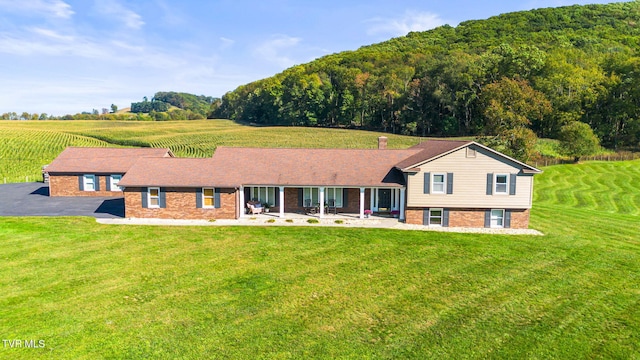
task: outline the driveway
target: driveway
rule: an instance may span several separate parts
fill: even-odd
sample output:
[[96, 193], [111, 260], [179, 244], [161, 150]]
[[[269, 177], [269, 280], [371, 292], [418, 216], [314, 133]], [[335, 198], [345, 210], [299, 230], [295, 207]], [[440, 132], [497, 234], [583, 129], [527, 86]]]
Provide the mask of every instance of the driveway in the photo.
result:
[[0, 216], [89, 216], [97, 218], [119, 218], [124, 217], [124, 199], [120, 197], [49, 197], [49, 190], [48, 185], [41, 183], [19, 183], [17, 184], [0, 184]]

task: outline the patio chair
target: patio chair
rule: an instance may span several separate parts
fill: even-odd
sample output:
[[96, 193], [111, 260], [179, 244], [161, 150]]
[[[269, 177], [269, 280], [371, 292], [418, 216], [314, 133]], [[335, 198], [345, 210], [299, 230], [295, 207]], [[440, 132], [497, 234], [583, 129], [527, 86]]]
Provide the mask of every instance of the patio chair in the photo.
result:
[[256, 202], [258, 203], [252, 201], [247, 203], [247, 207], [248, 207], [251, 214], [258, 214], [262, 213], [264, 208], [263, 208], [259, 202]]
[[332, 213], [335, 215], [337, 215], [337, 210], [336, 203], [335, 199], [328, 199], [327, 206], [327, 214]]
[[312, 206], [312, 200], [310, 199], [305, 199], [304, 202], [304, 207], [303, 207], [305, 214], [315, 214], [316, 212], [316, 207]]

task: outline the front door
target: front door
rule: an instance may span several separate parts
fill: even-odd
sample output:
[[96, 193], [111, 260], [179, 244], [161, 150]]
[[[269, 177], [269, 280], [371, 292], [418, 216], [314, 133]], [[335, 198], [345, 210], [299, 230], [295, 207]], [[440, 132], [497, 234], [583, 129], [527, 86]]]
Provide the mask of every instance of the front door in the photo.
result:
[[383, 212], [387, 212], [391, 210], [391, 189], [378, 189], [378, 211]]

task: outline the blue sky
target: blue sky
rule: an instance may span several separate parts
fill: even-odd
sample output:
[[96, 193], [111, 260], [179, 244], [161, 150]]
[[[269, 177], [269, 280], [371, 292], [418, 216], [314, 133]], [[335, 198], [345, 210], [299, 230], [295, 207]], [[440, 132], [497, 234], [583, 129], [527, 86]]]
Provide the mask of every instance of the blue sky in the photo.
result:
[[423, 31], [445, 24], [454, 26], [465, 20], [482, 19], [505, 12], [575, 4], [606, 3], [610, 1], [544, 0], [502, 0], [498, 1], [456, 0], [411, 0], [399, 1], [377, 0], [325, 0], [321, 1], [291, 0], [258, 1], [242, 0], [197, 1], [187, 0], [0, 0], [0, 113], [12, 111], [61, 115], [111, 107], [113, 103], [123, 108], [147, 95], [150, 99], [156, 91], [181, 91], [218, 97], [240, 85], [275, 74], [293, 65], [307, 62], [321, 56], [382, 41], [414, 31]]

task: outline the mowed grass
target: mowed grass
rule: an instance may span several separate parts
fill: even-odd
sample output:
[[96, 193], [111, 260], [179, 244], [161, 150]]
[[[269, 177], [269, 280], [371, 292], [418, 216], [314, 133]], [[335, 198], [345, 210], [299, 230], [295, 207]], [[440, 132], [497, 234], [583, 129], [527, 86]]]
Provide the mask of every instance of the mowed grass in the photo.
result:
[[389, 137], [389, 148], [407, 148], [420, 142], [419, 138], [373, 132], [339, 129], [287, 127], [260, 127], [244, 126], [228, 120], [203, 120], [198, 121], [143, 122], [125, 121], [0, 121], [0, 181], [15, 182], [25, 181], [27, 175], [30, 180], [41, 179], [41, 166], [50, 163], [66, 146], [108, 146], [153, 147], [170, 148], [178, 157], [210, 157], [218, 146], [279, 147], [323, 148], [377, 148], [377, 136], [384, 135]]
[[[546, 233], [544, 237], [461, 234], [393, 230], [308, 227], [173, 227], [105, 226], [85, 218], [0, 218], [0, 240], [3, 247], [0, 263], [0, 333], [4, 339], [44, 339], [45, 349], [0, 349], [0, 357], [21, 358], [237, 358], [241, 359], [360, 358], [542, 358], [640, 358], [640, 219], [635, 211], [621, 212], [619, 207], [604, 211], [599, 205], [612, 201], [608, 195], [639, 191], [618, 184], [640, 182], [636, 162], [622, 162], [609, 169], [612, 181], [602, 182], [591, 176], [576, 176], [582, 173], [598, 173], [600, 164], [594, 163], [550, 167], [536, 177], [536, 193], [531, 226]], [[593, 185], [609, 191], [594, 191], [595, 202], [566, 202]], [[545, 195], [561, 186], [566, 197]]]

